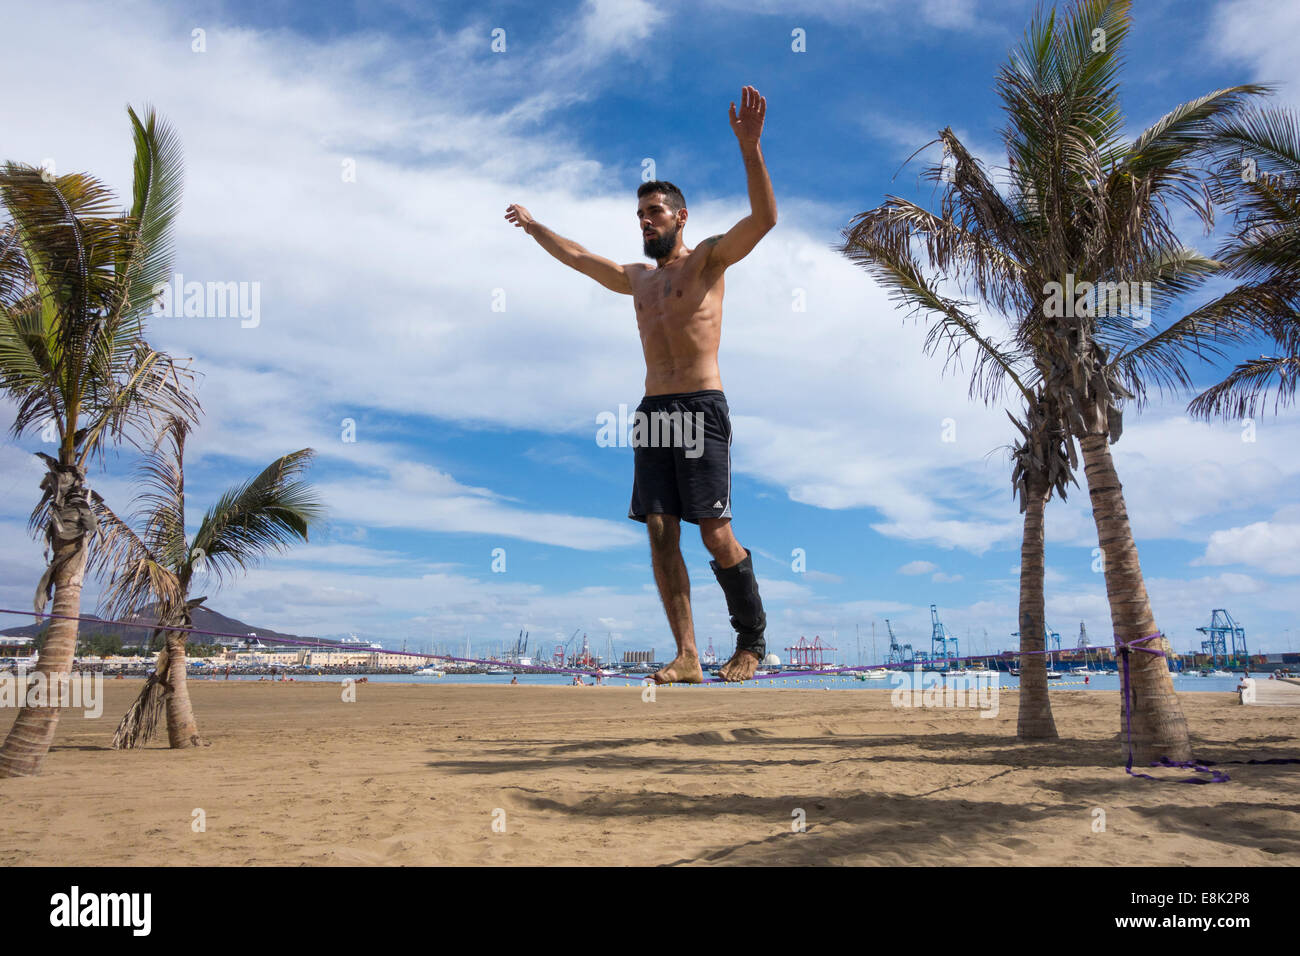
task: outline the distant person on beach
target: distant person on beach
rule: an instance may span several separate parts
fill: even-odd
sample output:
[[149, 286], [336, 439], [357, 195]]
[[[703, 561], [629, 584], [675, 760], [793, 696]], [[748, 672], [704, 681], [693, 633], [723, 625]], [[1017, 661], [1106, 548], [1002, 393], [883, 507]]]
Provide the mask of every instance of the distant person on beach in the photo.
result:
[[689, 576], [679, 548], [681, 520], [697, 524], [738, 636], [735, 653], [718, 673], [727, 682], [751, 679], [765, 655], [765, 617], [749, 550], [739, 545], [730, 526], [732, 515], [730, 450], [732, 431], [718, 366], [725, 270], [745, 257], [777, 222], [775, 198], [759, 145], [767, 102], [754, 87], [743, 88], [740, 112], [731, 103], [730, 120], [746, 170], [751, 212], [725, 233], [708, 237], [693, 249], [685, 248], [683, 232], [689, 214], [681, 190], [671, 182], [654, 180], [639, 186], [637, 215], [645, 256], [657, 261], [654, 269], [642, 263], [619, 264], [594, 254], [535, 221], [524, 206], [510, 204], [504, 218], [522, 228], [551, 255], [614, 292], [632, 296], [646, 366], [645, 395], [633, 419], [634, 483], [628, 517], [647, 524], [654, 575], [677, 648], [676, 658], [652, 676], [655, 683], [702, 683], [703, 676], [693, 630]]
[[517, 676], [512, 676], [512, 679], [510, 683], [513, 685], [518, 685], [519, 683]]

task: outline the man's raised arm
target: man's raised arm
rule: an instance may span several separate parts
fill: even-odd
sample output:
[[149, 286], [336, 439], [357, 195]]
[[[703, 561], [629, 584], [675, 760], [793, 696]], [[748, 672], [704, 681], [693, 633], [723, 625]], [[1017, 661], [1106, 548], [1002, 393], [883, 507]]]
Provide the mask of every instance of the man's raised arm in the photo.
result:
[[629, 279], [623, 266], [591, 253], [580, 245], [555, 233], [532, 218], [524, 206], [513, 204], [507, 208], [505, 219], [522, 228], [556, 259], [593, 279], [612, 291], [632, 295], [632, 290]]
[[758, 242], [778, 222], [774, 194], [759, 144], [766, 111], [766, 101], [753, 86], [742, 89], [742, 103], [739, 116], [732, 101], [730, 108], [730, 122], [739, 144], [746, 171], [751, 214], [740, 221], [725, 234], [706, 239], [703, 244], [709, 246], [709, 264], [726, 268], [746, 256]]

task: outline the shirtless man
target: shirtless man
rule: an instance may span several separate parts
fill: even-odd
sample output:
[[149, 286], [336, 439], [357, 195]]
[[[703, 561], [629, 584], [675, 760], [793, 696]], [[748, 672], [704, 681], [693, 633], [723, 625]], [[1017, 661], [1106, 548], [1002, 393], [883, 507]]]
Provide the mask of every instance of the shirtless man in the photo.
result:
[[715, 559], [709, 563], [724, 592], [733, 627], [737, 632], [736, 651], [719, 672], [724, 681], [749, 680], [765, 656], [765, 618], [749, 551], [738, 543], [731, 529], [730, 472], [731, 427], [717, 363], [726, 268], [742, 259], [778, 221], [774, 196], [759, 144], [767, 103], [754, 87], [744, 87], [740, 112], [732, 102], [729, 119], [746, 167], [751, 213], [722, 235], [711, 236], [693, 249], [686, 249], [682, 232], [689, 217], [681, 191], [671, 183], [653, 180], [639, 187], [637, 216], [646, 255], [658, 264], [616, 264], [547, 229], [518, 204], [509, 206], [505, 218], [520, 227], [554, 257], [613, 291], [632, 296], [646, 365], [645, 396], [638, 409], [654, 422], [653, 413], [680, 414], [684, 422], [703, 422], [703, 442], [692, 449], [686, 425], [670, 447], [636, 446], [634, 488], [628, 517], [647, 524], [655, 578], [678, 651], [673, 661], [652, 676], [657, 683], [703, 681], [693, 628], [688, 573], [679, 548], [680, 520], [698, 524], [703, 542]]

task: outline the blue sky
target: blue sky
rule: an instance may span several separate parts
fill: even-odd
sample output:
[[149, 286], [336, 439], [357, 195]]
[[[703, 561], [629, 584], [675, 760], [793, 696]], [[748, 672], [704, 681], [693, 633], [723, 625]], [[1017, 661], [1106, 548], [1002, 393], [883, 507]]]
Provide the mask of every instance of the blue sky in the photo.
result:
[[[126, 196], [131, 148], [124, 104], [155, 103], [186, 144], [186, 193], [175, 266], [188, 280], [259, 283], [261, 312], [254, 328], [234, 318], [156, 318], [150, 338], [201, 371], [204, 421], [188, 447], [187, 486], [195, 525], [208, 502], [279, 455], [310, 445], [330, 519], [310, 543], [210, 595], [212, 607], [250, 622], [300, 634], [362, 633], [390, 644], [491, 647], [525, 629], [546, 644], [584, 630], [597, 647], [670, 649], [672, 643], [651, 577], [644, 527], [625, 518], [632, 485], [631, 449], [598, 447], [596, 416], [639, 401], [644, 371], [630, 301], [563, 267], [501, 217], [512, 201], [558, 232], [620, 262], [644, 261], [633, 215], [645, 158], [687, 195], [687, 244], [726, 229], [748, 211], [743, 170], [726, 107], [750, 83], [769, 100], [763, 145], [780, 211], [780, 224], [728, 277], [720, 367], [734, 422], [733, 530], [753, 554], [769, 617], [769, 648], [836, 631], [844, 660], [889, 618], [903, 640], [924, 641], [932, 602], [965, 648], [1013, 646], [1021, 527], [1002, 450], [1014, 437], [1001, 406], [972, 404], [964, 380], [922, 354], [924, 327], [898, 311], [865, 274], [829, 250], [849, 218], [893, 193], [928, 203], [931, 193], [905, 158], [948, 124], [986, 162], [1001, 165], [994, 76], [1034, 10], [1025, 2], [649, 3], [627, 0], [560, 4], [294, 3], [50, 4], [13, 13], [0, 43], [0, 74], [15, 93], [0, 139], [2, 157], [93, 171]], [[1252, 649], [1295, 649], [1300, 635], [1299, 431], [1295, 411], [1261, 417], [1249, 442], [1239, 424], [1192, 424], [1182, 413], [1187, 397], [1155, 398], [1113, 447], [1158, 624], [1184, 652], [1218, 606], [1245, 624]], [[1128, 45], [1123, 99], [1133, 133], [1176, 104], [1218, 87], [1254, 80], [1279, 84], [1279, 102], [1297, 105], [1299, 72], [1280, 37], [1297, 35], [1297, 12], [1263, 3], [1140, 3]], [[1082, 487], [1047, 512], [1048, 620], [1069, 643], [1083, 621], [1095, 643], [1110, 633], [1103, 577], [1092, 570], [1095, 531]], [[40, 483], [33, 434], [0, 446], [0, 597], [5, 607], [27, 607], [42, 563], [24, 524]], [[694, 528], [682, 534], [701, 646], [731, 644], [724, 602]], [[120, 510], [128, 510], [134, 456], [123, 450], [91, 482]], [[1216, 244], [1188, 223], [1185, 238], [1209, 251]], [[1193, 370], [1201, 387], [1222, 375], [1209, 365]], [[807, 53], [791, 52], [793, 29], [805, 30]], [[505, 548], [506, 572], [491, 571], [493, 549]], [[807, 553], [807, 572], [791, 570], [793, 549]], [[943, 419], [955, 421], [957, 441], [940, 440]], [[791, 311], [795, 289], [807, 296], [807, 313]], [[490, 49], [495, 29], [505, 30], [505, 52]]]

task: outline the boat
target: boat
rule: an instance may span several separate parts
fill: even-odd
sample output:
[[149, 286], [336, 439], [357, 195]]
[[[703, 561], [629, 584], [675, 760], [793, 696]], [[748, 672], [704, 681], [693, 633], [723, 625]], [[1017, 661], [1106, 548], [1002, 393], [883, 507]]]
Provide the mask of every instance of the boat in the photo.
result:
[[1212, 677], [1229, 677], [1233, 676], [1231, 673], [1220, 669], [1215, 669], [1208, 672], [1205, 676]]
[[441, 677], [445, 676], [445, 672], [441, 670], [430, 667], [425, 667], [415, 671], [413, 676], [424, 676]]
[[880, 680], [884, 679], [888, 676], [888, 672], [882, 668], [872, 668], [872, 669], [856, 672], [850, 675], [861, 681], [872, 680]]

